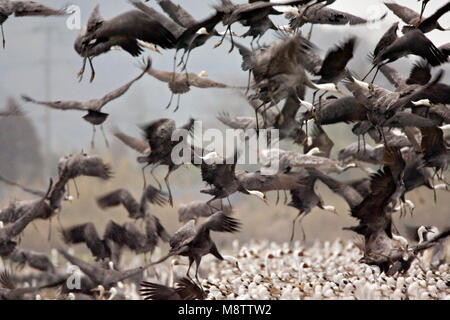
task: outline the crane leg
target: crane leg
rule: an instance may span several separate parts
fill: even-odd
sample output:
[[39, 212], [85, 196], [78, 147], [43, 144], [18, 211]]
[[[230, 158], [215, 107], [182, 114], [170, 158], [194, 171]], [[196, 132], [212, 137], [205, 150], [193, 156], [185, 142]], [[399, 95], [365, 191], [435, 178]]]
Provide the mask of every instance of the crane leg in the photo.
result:
[[189, 279], [193, 279], [190, 277], [190, 269], [194, 261], [195, 260], [191, 257], [189, 257], [189, 264], [188, 269], [186, 275]]
[[2, 44], [4, 50], [5, 48], [6, 42], [4, 34], [3, 25], [4, 24], [0, 24], [0, 26], [2, 37]]
[[[306, 139], [308, 138], [308, 120], [305, 120], [305, 131]], [[306, 141], [308, 140], [304, 140]]]
[[247, 87], [245, 92], [244, 95], [247, 95], [249, 91], [250, 87], [251, 75], [251, 71], [249, 70], [248, 72], [248, 76]]
[[364, 81], [367, 77], [377, 66], [378, 65], [373, 65], [372, 67], [367, 74], [363, 77], [361, 81]]
[[49, 218], [49, 224], [48, 237], [48, 241], [52, 240], [51, 239], [52, 229], [51, 222], [51, 218]]
[[92, 62], [92, 60], [89, 56], [88, 59], [91, 70], [90, 84], [91, 83], [92, 83], [95, 77], [95, 72]]
[[259, 120], [258, 115], [259, 109], [265, 105], [265, 102], [264, 102], [258, 106], [255, 110], [256, 125], [256, 129], [257, 137], [259, 137]]
[[295, 225], [298, 218], [300, 218], [299, 221], [300, 224], [302, 219], [303, 218], [302, 213], [299, 212], [295, 218], [294, 219], [292, 223], [292, 229], [291, 233], [290, 242], [292, 244], [294, 238], [295, 230]]
[[94, 124], [93, 126], [93, 132], [91, 142], [91, 149], [94, 149], [95, 147], [94, 141], [95, 137], [96, 129]]
[[184, 58], [186, 54], [186, 50], [185, 49], [182, 55], [178, 64], [177, 63], [177, 67], [178, 67], [184, 64]]
[[[217, 208], [212, 205], [211, 206], [211, 202], [217, 199], [216, 197], [215, 197], [211, 199], [206, 202], [207, 205], [210, 209], [212, 215], [214, 213], [214, 209], [216, 211], [219, 211], [219, 208]], [[231, 204], [230, 205], [231, 207]]]
[[313, 96], [312, 103], [314, 106], [315, 100], [315, 98], [318, 91], [319, 93], [319, 90], [315, 90], [317, 91], [314, 91]]
[[189, 49], [186, 57], [186, 60], [184, 61], [182, 71], [185, 71], [187, 67], [188, 59], [189, 61], [190, 54], [192, 50], [193, 49]]
[[177, 101], [177, 105], [173, 112], [176, 112], [179, 108], [180, 101], [181, 95], [182, 94], [178, 94]]
[[173, 206], [173, 200], [171, 191], [168, 179], [171, 172], [170, 170], [169, 170], [164, 179], [169, 195], [169, 202], [171, 206], [172, 208]]
[[357, 152], [359, 155], [360, 149], [360, 134], [358, 134], [357, 139], [358, 139], [358, 143]]
[[382, 65], [381, 65], [378, 67], [377, 68], [375, 72], [374, 77], [372, 79], [371, 84], [373, 84], [380, 69]]
[[171, 96], [169, 100], [169, 102], [166, 107], [167, 110], [170, 106], [171, 106], [174, 94], [172, 90], [171, 92]]
[[[178, 50], [179, 49], [177, 49], [174, 55], [173, 61], [172, 78], [170, 81], [173, 83], [175, 82], [175, 77], [176, 65], [176, 61]], [[171, 91], [171, 96], [168, 105], [167, 104], [166, 108], [167, 110], [170, 106], [172, 102], [173, 96], [174, 94], [172, 90]]]
[[[227, 195], [227, 199], [230, 207], [231, 209], [232, 207], [229, 197]], [[221, 203], [222, 203], [222, 202], [221, 201]]]
[[319, 98], [319, 105], [321, 108], [321, 101], [323, 97], [327, 92], [326, 91], [320, 95]]
[[160, 191], [161, 189], [162, 191], [162, 186], [158, 180], [154, 175], [153, 172], [155, 168], [154, 166], [153, 166], [150, 172], [151, 175], [158, 185]]
[[75, 187], [77, 197], [78, 199], [80, 195], [79, 190], [77, 186], [76, 180], [74, 179], [72, 179]]
[[301, 214], [303, 213], [298, 213], [297, 215], [292, 222], [292, 227], [291, 238], [289, 241], [292, 245], [292, 241], [294, 240], [295, 227], [295, 223], [296, 223], [298, 218], [300, 218], [298, 221], [299, 224], [302, 229], [303, 235], [303, 240], [307, 239], [306, 238], [305, 230], [303, 229], [302, 222], [304, 216], [306, 216]]
[[[222, 44], [225, 37], [227, 33], [230, 29], [230, 25], [228, 25], [221, 39], [221, 40], [214, 45], [214, 48], [216, 48], [220, 46]], [[231, 32], [230, 33], [231, 35]]]
[[257, 45], [260, 47], [261, 47], [261, 46], [260, 42], [259, 42], [262, 36], [263, 35], [259, 35], [257, 39], [256, 40]]
[[144, 190], [146, 186], [145, 169], [146, 167], [150, 165], [151, 164], [147, 164], [140, 170], [142, 170], [142, 174], [144, 183], [144, 188], [143, 186]]
[[107, 138], [103, 128], [103, 125], [100, 125], [100, 127], [105, 143], [105, 144], [108, 149], [110, 146]]
[[82, 68], [80, 70], [77, 75], [79, 83], [80, 82], [81, 82], [83, 78], [83, 76], [85, 69], [87, 58], [85, 57], [84, 56], [82, 64]]
[[363, 151], [365, 155], [366, 152], [366, 145], [365, 138], [365, 134], [362, 135], [363, 141]]
[[292, 227], [290, 240], [290, 244], [292, 244], [294, 238], [295, 230], [295, 224], [297, 220], [300, 215], [300, 212], [294, 219], [292, 223]]
[[232, 33], [231, 28], [231, 24], [229, 27], [230, 33], [231, 47], [228, 52], [231, 53], [233, 50], [235, 45], [234, 44], [233, 36]]
[[422, 20], [422, 17], [426, 6], [426, 2], [424, 0], [421, 5], [421, 10], [418, 22], [419, 25]]
[[199, 257], [195, 259], [196, 264], [196, 268], [195, 277], [197, 281], [197, 282], [202, 289], [202, 287], [201, 283], [198, 277], [198, 272], [201, 260], [201, 257]]
[[172, 78], [172, 82], [174, 81], [176, 68], [176, 60], [178, 52], [178, 49], [177, 49], [174, 56], [173, 61], [173, 67], [172, 71], [173, 73]]
[[277, 190], [277, 194], [276, 203], [274, 204], [278, 205], [279, 201], [279, 190]]
[[284, 204], [287, 204], [288, 200], [287, 193], [285, 189], [283, 189], [284, 197]]
[[308, 40], [312, 39], [311, 38], [314, 24], [312, 23], [311, 22], [311, 26], [306, 38]]
[[67, 197], [70, 196], [70, 185], [68, 184], [66, 184], [67, 188], [66, 193]]

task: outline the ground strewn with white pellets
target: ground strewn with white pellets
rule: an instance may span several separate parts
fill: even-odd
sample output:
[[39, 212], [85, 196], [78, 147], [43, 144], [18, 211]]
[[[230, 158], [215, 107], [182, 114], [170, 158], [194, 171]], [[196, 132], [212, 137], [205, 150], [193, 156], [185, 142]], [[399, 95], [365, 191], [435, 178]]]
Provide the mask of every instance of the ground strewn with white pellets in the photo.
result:
[[201, 283], [208, 291], [208, 299], [352, 299], [450, 299], [450, 269], [448, 264], [443, 264], [436, 270], [422, 270], [418, 261], [414, 262], [407, 274], [390, 277], [380, 272], [379, 268], [362, 264], [357, 261], [361, 258], [361, 251], [352, 241], [346, 242], [339, 239], [333, 242], [316, 242], [311, 248], [302, 247], [297, 241], [291, 249], [287, 243], [282, 244], [270, 243], [266, 241], [242, 246], [236, 256], [242, 273], [227, 263], [221, 263], [211, 259], [211, 263], [204, 263], [209, 267], [204, 271], [209, 277]]

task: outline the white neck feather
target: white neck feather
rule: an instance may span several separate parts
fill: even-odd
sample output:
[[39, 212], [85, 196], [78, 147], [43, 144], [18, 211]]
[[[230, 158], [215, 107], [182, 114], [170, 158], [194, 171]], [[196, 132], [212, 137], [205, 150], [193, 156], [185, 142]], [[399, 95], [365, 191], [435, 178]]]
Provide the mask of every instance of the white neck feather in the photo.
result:
[[355, 79], [353, 79], [356, 84], [362, 88], [368, 91], [370, 90], [369, 85], [368, 83]]
[[423, 236], [426, 231], [426, 228], [424, 226], [420, 226], [418, 229], [417, 234], [418, 232], [419, 239], [419, 243], [422, 243], [424, 240]]
[[323, 84], [314, 84], [315, 88], [321, 90], [338, 93], [341, 93], [337, 88], [335, 84], [333, 83], [325, 83]]
[[416, 106], [421, 106], [419, 105], [427, 106], [431, 107], [432, 105], [431, 101], [428, 99], [423, 99], [416, 101], [412, 101], [412, 105], [413, 104]]
[[306, 101], [299, 99], [300, 102], [302, 106], [306, 108], [308, 111], [312, 111], [313, 109], [313, 105], [310, 103]]
[[315, 147], [313, 148], [306, 153], [305, 155], [312, 156], [317, 155], [321, 153], [320, 149], [317, 147]]
[[329, 211], [335, 213], [336, 213], [336, 208], [334, 206], [330, 205], [324, 205], [323, 208], [324, 210]]
[[393, 232], [392, 235], [393, 239], [401, 243], [401, 244], [404, 248], [408, 247], [408, 241], [403, 237], [399, 235], [395, 235]]

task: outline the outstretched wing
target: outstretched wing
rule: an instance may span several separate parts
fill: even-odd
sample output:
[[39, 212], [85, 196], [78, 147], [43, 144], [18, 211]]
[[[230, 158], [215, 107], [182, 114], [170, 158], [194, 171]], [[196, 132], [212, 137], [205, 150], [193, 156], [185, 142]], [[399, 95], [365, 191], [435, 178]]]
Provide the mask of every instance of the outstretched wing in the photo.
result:
[[198, 75], [190, 73], [188, 78], [189, 82], [189, 84], [195, 87], [202, 88], [226, 88], [229, 86], [228, 85], [211, 80], [203, 77], [199, 77]]
[[21, 98], [26, 102], [31, 102], [31, 103], [43, 105], [54, 109], [67, 110], [83, 110], [83, 111], [87, 110], [87, 105], [81, 102], [77, 101], [39, 101], [32, 98], [26, 95], [21, 95]]
[[433, 66], [437, 66], [447, 61], [447, 57], [420, 31], [420, 30], [416, 29], [409, 32], [404, 35], [396, 40], [384, 50], [380, 53], [379, 57], [376, 57], [376, 62], [379, 63], [385, 60], [391, 55], [395, 55], [399, 53], [406, 54], [411, 54], [420, 56], [425, 59]]
[[45, 191], [41, 190], [39, 190], [27, 187], [28, 186], [24, 186], [18, 183], [5, 178], [1, 176], [0, 177], [0, 181], [2, 181], [7, 184], [10, 185], [18, 187], [24, 191], [31, 194], [41, 197], [45, 196]]
[[408, 79], [406, 80], [406, 84], [410, 84], [409, 85], [413, 84], [426, 85], [431, 79], [431, 70], [430, 66], [427, 62], [423, 60], [416, 63], [414, 65], [410, 72]]
[[58, 16], [70, 14], [64, 9], [53, 9], [37, 2], [33, 1], [11, 1], [15, 15], [19, 17], [22, 16]]
[[51, 273], [55, 271], [55, 267], [54, 266], [48, 257], [47, 254], [30, 250], [20, 248], [16, 248], [8, 257], [11, 261], [26, 264], [32, 268], [45, 272], [49, 272]]
[[351, 211], [352, 216], [359, 219], [362, 223], [366, 223], [370, 221], [376, 221], [376, 219], [385, 214], [385, 210], [391, 197], [396, 189], [396, 185], [389, 168], [385, 167], [371, 176], [371, 192], [358, 206], [354, 207]]
[[420, 116], [416, 114], [403, 111], [395, 112], [395, 115], [388, 119], [383, 123], [383, 126], [388, 127], [395, 127], [402, 128], [406, 127], [429, 128], [436, 127], [438, 124], [438, 122], [434, 120]]
[[[179, 208], [178, 213], [179, 221], [184, 222], [188, 221], [192, 219], [197, 219], [200, 217], [208, 217], [212, 214], [218, 211], [221, 206], [222, 199], [218, 199], [211, 201], [209, 206], [206, 201], [194, 201], [186, 204], [182, 204]], [[223, 205], [223, 212], [226, 214], [231, 214], [232, 208], [227, 205]]]
[[148, 142], [139, 139], [128, 135], [116, 129], [114, 133], [114, 137], [115, 136], [125, 144], [131, 148], [141, 153], [142, 154], [149, 154], [150, 152], [150, 147], [148, 143]]
[[343, 43], [330, 50], [323, 61], [319, 74], [323, 78], [328, 79], [332, 79], [337, 76], [345, 69], [348, 62], [353, 56], [353, 52], [355, 47], [356, 41], [356, 37], [351, 37]]
[[206, 295], [202, 288], [201, 288], [192, 280], [186, 277], [183, 277], [183, 278], [177, 281], [175, 285], [176, 287], [176, 292], [180, 297], [183, 300], [200, 300], [204, 299]]
[[139, 216], [140, 210], [140, 205], [129, 192], [128, 190], [124, 189], [118, 189], [111, 192], [97, 199], [97, 203], [101, 208], [105, 209], [105, 208], [117, 206], [122, 204], [126, 209], [129, 213], [130, 217], [134, 217]]
[[[316, 8], [322, 6], [322, 4], [317, 4], [315, 10], [314, 7], [307, 11], [306, 16], [306, 21], [314, 24], [321, 24], [342, 25], [351, 24], [349, 25], [363, 24], [368, 22], [368, 20], [359, 17], [348, 13], [327, 7], [324, 7], [319, 10]], [[379, 19], [380, 20], [384, 18], [384, 16]]]
[[111, 240], [115, 243], [121, 247], [125, 246], [134, 251], [138, 253], [145, 251], [147, 243], [147, 237], [137, 228], [135, 224], [128, 222], [122, 226], [118, 224], [111, 220], [108, 223], [105, 230], [104, 237], [105, 240]]
[[93, 223], [86, 223], [69, 228], [62, 231], [64, 242], [68, 244], [85, 243], [95, 257], [102, 258], [108, 257], [109, 255], [105, 250], [105, 246], [102, 240], [101, 240]]
[[288, 190], [298, 188], [302, 186], [300, 180], [304, 177], [303, 173], [292, 172], [288, 173], [279, 173], [271, 175], [264, 175], [259, 171], [255, 172], [237, 172], [236, 176], [241, 186], [248, 190], [254, 190], [262, 192], [266, 192], [276, 190]]
[[96, 111], [100, 111], [100, 110], [103, 106], [109, 102], [118, 98], [127, 92], [127, 91], [131, 86], [133, 84], [141, 78], [151, 67], [152, 62], [150, 58], [148, 58], [145, 67], [144, 67], [142, 72], [135, 78], [126, 84], [115, 90], [110, 92], [98, 101], [99, 102], [95, 109]]
[[15, 285], [12, 280], [9, 272], [5, 269], [4, 271], [0, 273], [0, 286], [6, 289], [8, 289], [12, 290], [16, 288]]
[[179, 5], [175, 5], [172, 1], [168, 0], [161, 0], [163, 1], [159, 1], [159, 4], [162, 9], [168, 14], [170, 18], [178, 24], [186, 28], [188, 28], [196, 24], [197, 20], [182, 7]]
[[98, 29], [91, 33], [86, 35], [84, 41], [87, 42], [97, 39], [108, 39], [118, 37], [132, 38], [157, 45], [165, 49], [168, 48], [173, 48], [176, 41], [175, 36], [160, 22], [152, 16], [138, 10], [132, 10], [119, 15], [103, 23]]
[[66, 162], [63, 172], [67, 174], [67, 178], [71, 179], [80, 176], [87, 176], [98, 177], [105, 180], [111, 178], [112, 174], [111, 169], [109, 165], [104, 163], [102, 159], [98, 156], [93, 156], [86, 154], [81, 153], [79, 154], [71, 155]]
[[175, 289], [167, 286], [155, 283], [148, 282], [143, 280], [141, 283], [140, 293], [141, 297], [145, 300], [181, 300], [181, 298]]
[[415, 11], [405, 6], [400, 5], [395, 3], [385, 3], [387, 2], [383, 3], [398, 17], [404, 22], [407, 24], [412, 24], [418, 19], [420, 15]]
[[154, 204], [161, 206], [166, 204], [168, 200], [167, 198], [167, 194], [165, 192], [158, 189], [150, 185], [148, 185], [144, 190], [144, 195], [146, 200], [151, 203]]
[[190, 220], [174, 233], [174, 234], [171, 238], [169, 243], [171, 247], [171, 251], [175, 251], [193, 239], [196, 233], [195, 226], [195, 220]]
[[227, 232], [231, 233], [238, 232], [240, 227], [240, 222], [236, 219], [226, 215], [221, 211], [215, 213], [206, 219], [200, 227], [197, 234], [199, 234], [206, 230], [210, 230], [220, 232]]
[[307, 169], [311, 176], [317, 177], [320, 181], [327, 185], [333, 192], [339, 195], [344, 198], [350, 207], [352, 208], [358, 205], [363, 201], [363, 197], [351, 186], [337, 180], [323, 173], [318, 170], [312, 169]]

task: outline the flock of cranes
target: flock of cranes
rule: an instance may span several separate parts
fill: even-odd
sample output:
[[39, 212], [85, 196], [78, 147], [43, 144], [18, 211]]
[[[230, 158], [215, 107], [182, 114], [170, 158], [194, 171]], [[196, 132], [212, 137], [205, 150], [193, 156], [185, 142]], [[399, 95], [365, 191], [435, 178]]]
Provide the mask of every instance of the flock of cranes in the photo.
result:
[[[432, 269], [446, 262], [444, 244], [450, 233], [449, 227], [441, 233], [428, 226], [413, 230], [420, 243], [413, 247], [395, 228], [391, 216], [404, 214], [407, 207], [412, 211], [416, 205], [406, 198], [408, 192], [422, 186], [435, 190], [448, 189], [445, 175], [450, 157], [450, 149], [445, 132], [450, 121], [450, 86], [442, 82], [445, 67], [449, 61], [450, 43], [437, 47], [425, 34], [433, 30], [446, 31], [438, 20], [450, 10], [450, 3], [445, 4], [429, 17], [423, 17], [428, 1], [423, 1], [420, 13], [394, 3], [384, 5], [406, 24], [398, 35], [399, 21], [391, 26], [368, 55], [372, 67], [362, 80], [348, 66], [359, 40], [354, 35], [333, 46], [323, 58], [312, 41], [312, 27], [316, 24], [345, 25], [376, 23], [385, 17], [369, 20], [327, 7], [337, 1], [303, 0], [276, 2], [251, 0], [247, 3], [237, 4], [224, 0], [214, 7], [215, 14], [202, 20], [196, 20], [182, 7], [169, 0], [152, 1], [149, 5], [137, 0], [129, 0], [134, 9], [105, 20], [97, 4], [73, 47], [84, 60], [78, 76], [81, 82], [87, 61], [91, 69], [91, 83], [95, 77], [93, 59], [114, 49], [124, 50], [134, 57], [141, 56], [145, 49], [158, 52], [175, 49], [172, 72], [154, 69], [150, 58], [144, 59], [138, 76], [119, 88], [101, 97], [85, 101], [43, 101], [22, 94], [24, 102], [61, 110], [85, 111], [83, 118], [94, 126], [93, 145], [96, 126], [100, 126], [107, 146], [108, 141], [102, 127], [109, 115], [102, 110], [108, 103], [123, 96], [133, 84], [147, 74], [167, 84], [172, 94], [167, 108], [171, 105], [173, 96], [178, 94], [177, 111], [181, 95], [188, 92], [191, 86], [202, 88], [229, 88], [244, 92], [256, 117], [233, 116], [224, 110], [217, 119], [232, 129], [254, 129], [258, 137], [261, 128], [279, 129], [279, 138], [303, 147], [303, 151], [272, 149], [260, 150], [259, 155], [263, 161], [259, 171], [240, 171], [235, 167], [241, 151], [237, 146], [231, 160], [193, 145], [191, 163], [199, 168], [202, 179], [210, 188], [200, 191], [213, 197], [207, 201], [196, 201], [179, 207], [179, 221], [184, 224], [171, 236], [154, 213], [152, 206], [174, 205], [168, 176], [181, 165], [173, 161], [172, 152], [179, 142], [171, 139], [180, 130], [193, 131], [194, 118], [179, 128], [173, 119], [156, 119], [142, 127], [143, 139], [130, 136], [116, 129], [113, 136], [142, 155], [136, 158], [142, 165], [144, 187], [139, 200], [123, 187], [97, 197], [97, 206], [102, 209], [123, 205], [131, 220], [121, 225], [110, 219], [101, 237], [93, 222], [60, 229], [62, 240], [68, 245], [84, 243], [95, 258], [96, 263], [89, 263], [59, 247], [58, 252], [72, 264], [78, 266], [84, 275], [79, 288], [72, 289], [67, 286], [67, 274], [59, 274], [45, 253], [30, 252], [20, 247], [20, 236], [30, 223], [37, 219], [47, 220], [60, 215], [67, 202], [75, 201], [68, 189], [68, 182], [82, 176], [107, 180], [112, 178], [113, 169], [98, 156], [81, 153], [62, 157], [58, 164], [58, 178], [50, 178], [47, 190], [35, 190], [10, 180], [1, 173], [0, 181], [19, 188], [35, 197], [31, 200], [14, 201], [0, 210], [0, 255], [2, 259], [24, 264], [50, 275], [43, 286], [16, 289], [10, 274], [4, 272], [0, 278], [0, 299], [16, 299], [49, 287], [61, 286], [61, 294], [93, 295], [93, 289], [112, 290], [126, 279], [142, 277], [143, 272], [174, 256], [186, 256], [189, 261], [186, 277], [178, 280], [173, 287], [146, 281], [142, 281], [141, 294], [146, 299], [202, 299], [207, 297], [198, 275], [201, 259], [209, 253], [219, 260], [226, 260], [239, 271], [239, 261], [235, 257], [222, 255], [211, 236], [211, 232], [236, 233], [242, 224], [232, 216], [233, 210], [228, 197], [237, 192], [267, 201], [266, 192], [276, 191], [278, 204], [280, 191], [284, 192], [286, 204], [299, 210], [293, 222], [290, 242], [294, 239], [295, 225], [316, 207], [335, 213], [337, 208], [327, 203], [315, 192], [316, 181], [320, 181], [345, 200], [358, 224], [347, 228], [364, 238], [362, 263], [377, 267], [388, 276], [406, 273], [423, 250], [435, 250]], [[231, 41], [230, 53], [236, 47], [242, 57], [241, 69], [249, 74], [247, 87], [237, 87], [207, 79], [205, 73], [187, 73], [188, 56], [193, 49], [205, 45], [210, 38], [218, 38], [217, 48], [227, 36]], [[0, 0], [0, 20], [4, 45], [3, 24], [9, 16], [54, 16], [70, 14], [66, 9], [56, 10], [35, 2]], [[153, 253], [161, 241], [170, 243], [170, 250], [167, 255], [138, 267], [124, 270], [120, 267], [122, 253], [126, 249], [138, 254]], [[327, 135], [325, 126], [337, 123], [349, 124], [358, 141], [340, 150], [337, 159], [330, 158], [334, 140]], [[419, 56], [420, 60], [414, 64], [407, 78], [388, 64], [409, 55]], [[360, 169], [368, 176], [359, 180], [343, 181], [335, 176], [345, 171]], [[269, 45], [259, 45], [259, 39], [269, 30], [275, 30], [280, 38]], [[168, 166], [165, 178], [167, 193], [152, 172], [158, 166]], [[396, 87], [393, 92], [374, 82], [379, 71]], [[11, 102], [10, 107], [0, 112], [0, 117], [21, 116], [20, 110]], [[269, 18], [273, 15], [284, 15], [289, 21], [288, 25], [278, 26]], [[239, 37], [231, 28], [236, 22], [250, 29]], [[148, 165], [158, 187], [148, 184], [144, 170]], [[262, 174], [276, 160], [279, 170], [271, 175]], [[309, 22], [312, 26], [306, 38], [300, 28]], [[306, 88], [313, 89], [312, 102], [305, 101]], [[250, 48], [236, 38], [252, 38]], [[378, 144], [374, 147], [365, 142], [366, 134]], [[196, 262], [195, 281], [191, 277], [190, 268]], [[363, 80], [375, 69], [371, 83]], [[363, 163], [381, 166], [376, 172]], [[178, 64], [176, 55], [181, 49], [184, 54]], [[215, 30], [221, 23], [225, 28], [224, 33]], [[287, 190], [292, 197], [288, 203]], [[139, 228], [138, 219], [145, 225]]]

